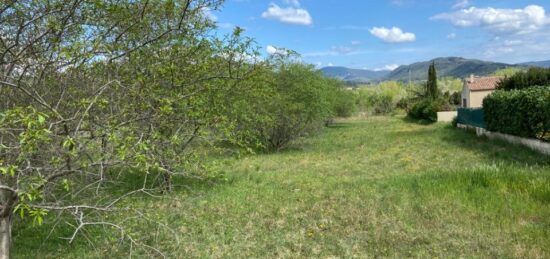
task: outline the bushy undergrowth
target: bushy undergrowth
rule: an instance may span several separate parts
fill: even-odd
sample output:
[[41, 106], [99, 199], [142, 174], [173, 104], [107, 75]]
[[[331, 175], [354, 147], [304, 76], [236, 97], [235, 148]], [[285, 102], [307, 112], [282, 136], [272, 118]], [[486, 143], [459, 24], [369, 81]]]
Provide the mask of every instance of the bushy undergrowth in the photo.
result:
[[455, 109], [457, 100], [459, 97], [459, 93], [442, 92], [439, 86], [435, 65], [434, 63], [429, 68], [427, 84], [421, 88], [409, 99], [410, 103], [408, 105], [407, 116], [412, 119], [430, 122], [437, 122], [437, 112], [442, 111], [450, 111]]
[[[273, 69], [264, 71], [244, 84], [249, 84], [255, 88], [251, 93], [243, 97], [242, 93], [232, 97], [228, 103], [229, 110], [234, 111], [228, 119], [235, 124], [230, 134], [240, 141], [235, 143], [248, 148], [266, 151], [276, 151], [285, 148], [292, 140], [317, 131], [335, 117], [350, 117], [354, 111], [354, 94], [350, 91], [343, 89], [343, 82], [325, 77], [312, 66], [287, 60], [281, 60], [275, 64]], [[238, 98], [240, 102], [236, 105], [234, 98]]]
[[[359, 88], [356, 92], [356, 102], [357, 110], [368, 115], [379, 115], [392, 114], [402, 111], [408, 112], [420, 101], [425, 97], [425, 83], [420, 82], [408, 83], [393, 81], [386, 81], [375, 85], [366, 85]], [[460, 93], [462, 86], [462, 80], [449, 77], [438, 79], [438, 88], [440, 92], [440, 97], [444, 100], [444, 104], [441, 109], [446, 110], [453, 110], [455, 105], [459, 105], [461, 100]]]
[[398, 107], [398, 103], [408, 95], [407, 88], [403, 83], [392, 81], [386, 81], [388, 82], [383, 82], [375, 86], [371, 86], [360, 88], [357, 92], [357, 99], [356, 101], [359, 111], [373, 115], [380, 115], [389, 114], [395, 111]]
[[437, 112], [441, 110], [442, 104], [441, 100], [433, 100], [425, 99], [413, 105], [411, 109], [409, 110], [408, 115], [411, 119], [424, 120], [431, 122], [437, 122]]

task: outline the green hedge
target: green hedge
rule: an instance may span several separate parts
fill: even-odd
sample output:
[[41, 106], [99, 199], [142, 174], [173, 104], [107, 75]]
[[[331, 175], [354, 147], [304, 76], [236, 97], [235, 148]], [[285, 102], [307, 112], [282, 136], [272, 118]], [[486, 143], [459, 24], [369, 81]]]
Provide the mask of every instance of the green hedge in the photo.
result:
[[503, 91], [499, 90], [494, 92], [483, 100], [483, 104], [485, 115], [485, 119], [488, 130], [524, 137], [533, 138], [550, 141], [550, 86], [542, 87], [538, 86], [520, 90]]

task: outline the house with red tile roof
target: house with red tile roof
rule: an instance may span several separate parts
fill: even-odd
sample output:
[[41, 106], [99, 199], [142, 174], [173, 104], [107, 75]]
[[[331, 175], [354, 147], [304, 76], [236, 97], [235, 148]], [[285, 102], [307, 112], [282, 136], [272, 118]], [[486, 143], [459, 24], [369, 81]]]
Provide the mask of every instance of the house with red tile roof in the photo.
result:
[[462, 107], [467, 108], [478, 108], [482, 107], [483, 99], [491, 93], [496, 90], [496, 87], [499, 81], [503, 79], [503, 77], [476, 77], [472, 74], [470, 77], [464, 80], [464, 85], [462, 93]]

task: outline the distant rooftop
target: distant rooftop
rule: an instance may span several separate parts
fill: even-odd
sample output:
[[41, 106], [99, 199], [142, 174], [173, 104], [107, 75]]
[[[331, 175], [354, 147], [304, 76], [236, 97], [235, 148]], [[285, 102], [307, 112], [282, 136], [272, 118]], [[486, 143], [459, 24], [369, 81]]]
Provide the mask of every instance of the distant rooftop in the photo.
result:
[[503, 77], [474, 77], [473, 75], [471, 76], [465, 80], [468, 87], [471, 91], [478, 91], [495, 90], [497, 85], [499, 81], [503, 79]]

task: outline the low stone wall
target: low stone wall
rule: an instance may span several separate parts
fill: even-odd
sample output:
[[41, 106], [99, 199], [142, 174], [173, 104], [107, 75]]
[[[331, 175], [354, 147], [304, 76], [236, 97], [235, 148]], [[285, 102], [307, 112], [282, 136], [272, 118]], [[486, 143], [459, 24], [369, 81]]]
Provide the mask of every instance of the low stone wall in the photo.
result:
[[485, 129], [462, 124], [456, 125], [460, 128], [473, 129], [476, 131], [477, 136], [485, 136], [491, 139], [497, 139], [506, 141], [510, 143], [521, 145], [525, 146], [531, 149], [550, 156], [550, 143], [545, 142], [535, 139], [524, 138], [516, 136], [495, 132], [488, 131]]
[[456, 116], [457, 118], [457, 111], [449, 111], [447, 112], [438, 112], [437, 115], [437, 121], [440, 122], [451, 122]]

